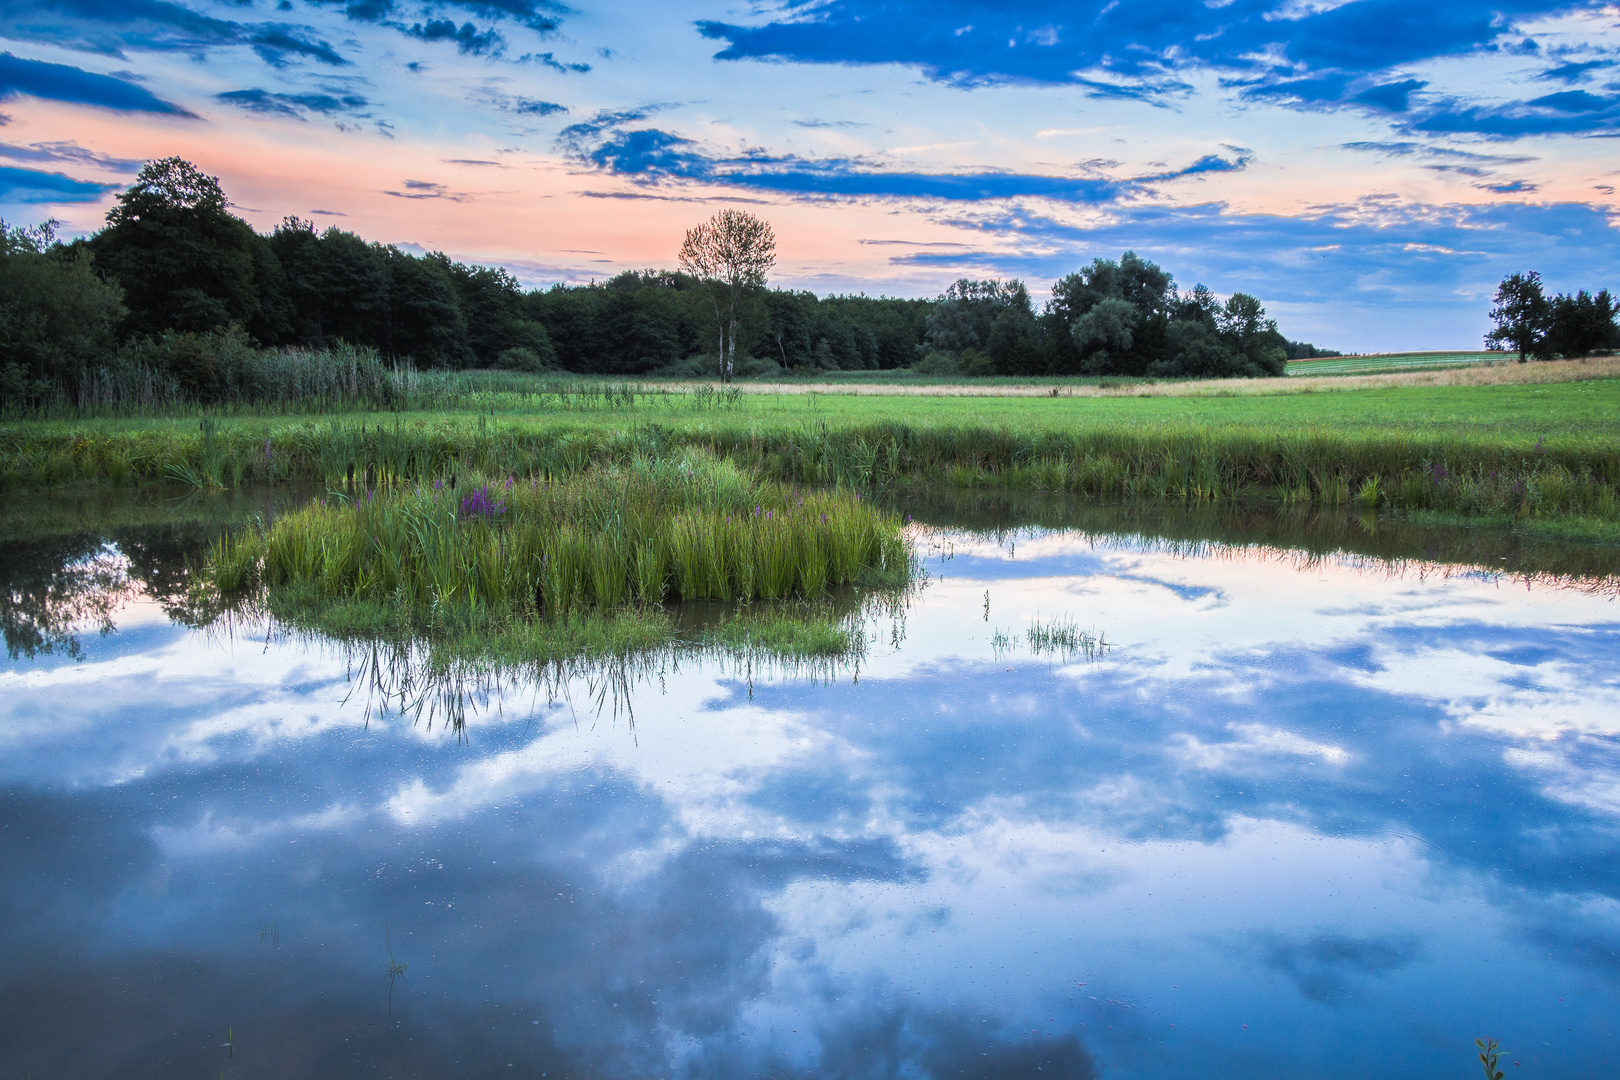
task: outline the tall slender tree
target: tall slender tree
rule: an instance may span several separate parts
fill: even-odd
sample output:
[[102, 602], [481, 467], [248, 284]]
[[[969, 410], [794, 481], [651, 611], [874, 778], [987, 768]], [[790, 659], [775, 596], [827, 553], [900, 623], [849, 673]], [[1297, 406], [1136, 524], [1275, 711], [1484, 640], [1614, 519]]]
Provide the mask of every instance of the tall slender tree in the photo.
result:
[[716, 321], [721, 382], [730, 383], [735, 371], [737, 335], [744, 302], [754, 291], [763, 287], [776, 258], [774, 233], [768, 222], [748, 212], [728, 208], [720, 211], [708, 221], [688, 230], [679, 254], [680, 268], [708, 285]]

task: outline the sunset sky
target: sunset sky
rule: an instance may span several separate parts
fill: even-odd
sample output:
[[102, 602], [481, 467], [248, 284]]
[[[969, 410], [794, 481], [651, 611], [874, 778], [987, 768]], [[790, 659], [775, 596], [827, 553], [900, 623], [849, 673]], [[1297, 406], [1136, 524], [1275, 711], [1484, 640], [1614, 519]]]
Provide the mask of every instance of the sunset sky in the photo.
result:
[[1130, 248], [1170, 269], [1180, 285], [1256, 293], [1289, 337], [1350, 351], [1479, 347], [1495, 282], [1508, 271], [1538, 269], [1554, 291], [1620, 286], [1620, 8], [1612, 4], [1454, 3], [1407, 0], [1024, 0], [801, 0], [778, 3], [341, 0], [0, 0], [0, 217], [16, 225], [57, 217], [69, 235], [93, 230], [144, 159], [181, 154], [220, 178], [241, 214], [263, 231], [288, 214], [467, 260], [505, 264], [528, 286], [601, 279], [627, 267], [672, 266], [684, 229], [725, 205], [740, 205], [772, 221], [780, 242], [775, 285], [931, 297], [957, 277], [1019, 276], [1041, 297], [1056, 276]]

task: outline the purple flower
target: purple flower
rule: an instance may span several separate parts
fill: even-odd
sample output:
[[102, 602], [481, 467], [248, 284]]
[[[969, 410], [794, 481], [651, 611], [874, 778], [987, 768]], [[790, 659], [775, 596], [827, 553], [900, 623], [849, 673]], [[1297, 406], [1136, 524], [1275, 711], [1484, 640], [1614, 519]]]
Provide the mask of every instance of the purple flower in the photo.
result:
[[459, 513], [460, 519], [481, 518], [492, 521], [504, 514], [506, 508], [504, 500], [497, 500], [490, 497], [488, 486], [484, 485], [474, 490], [461, 499]]

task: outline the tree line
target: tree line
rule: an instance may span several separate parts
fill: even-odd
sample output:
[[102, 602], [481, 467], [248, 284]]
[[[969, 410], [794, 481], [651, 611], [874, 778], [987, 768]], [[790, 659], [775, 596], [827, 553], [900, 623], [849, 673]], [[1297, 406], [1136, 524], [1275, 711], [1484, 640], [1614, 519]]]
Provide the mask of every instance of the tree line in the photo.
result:
[[1499, 285], [1490, 315], [1496, 326], [1484, 337], [1488, 350], [1517, 351], [1520, 364], [1532, 357], [1539, 360], [1585, 357], [1595, 352], [1620, 348], [1620, 300], [1612, 297], [1606, 288], [1593, 294], [1586, 290], [1547, 297], [1538, 272], [1508, 274]]
[[417, 254], [290, 216], [265, 235], [234, 214], [217, 180], [180, 158], [149, 162], [92, 236], [62, 243], [48, 225], [29, 229], [0, 225], [0, 401], [28, 401], [114, 362], [160, 369], [202, 401], [220, 392], [209, 358], [213, 342], [229, 336], [233, 347], [319, 350], [343, 343], [426, 368], [495, 368], [598, 374], [692, 376], [719, 372], [761, 376], [789, 369], [864, 370], [911, 368], [935, 375], [1231, 376], [1281, 374], [1288, 358], [1336, 354], [1284, 338], [1257, 299], [1239, 291], [1222, 303], [1202, 284], [1183, 294], [1168, 272], [1128, 251], [1118, 260], [1101, 259], [1053, 284], [1051, 298], [1039, 311], [1019, 280], [961, 280], [935, 300], [816, 294], [764, 287], [775, 249], [768, 225], [741, 211], [725, 211], [687, 235], [678, 270], [629, 270], [601, 283], [526, 291], [505, 268], [459, 263], [438, 252]]

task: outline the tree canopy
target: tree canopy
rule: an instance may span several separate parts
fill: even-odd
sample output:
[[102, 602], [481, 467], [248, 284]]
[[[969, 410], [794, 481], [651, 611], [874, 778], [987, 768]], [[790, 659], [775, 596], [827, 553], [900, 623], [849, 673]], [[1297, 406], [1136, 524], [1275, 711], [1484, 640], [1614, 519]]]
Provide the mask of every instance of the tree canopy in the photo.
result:
[[[206, 398], [213, 381], [197, 345], [173, 336], [230, 332], [230, 348], [355, 346], [431, 368], [486, 366], [621, 375], [767, 374], [785, 369], [865, 370], [908, 368], [969, 375], [1065, 375], [1210, 376], [1280, 374], [1287, 357], [1326, 352], [1282, 337], [1259, 300], [1240, 291], [1221, 301], [1203, 284], [1182, 293], [1169, 272], [1128, 250], [1117, 260], [1100, 258], [1051, 284], [1050, 299], [1038, 309], [1023, 281], [961, 279], [934, 300], [816, 294], [767, 287], [777, 245], [769, 223], [744, 211], [726, 208], [688, 232], [678, 254], [679, 270], [627, 270], [603, 282], [526, 290], [506, 268], [459, 263], [440, 252], [416, 253], [290, 216], [264, 235], [236, 215], [218, 180], [179, 157], [149, 162], [107, 215], [105, 227], [86, 240], [60, 244], [50, 231], [5, 228], [0, 260], [0, 355], [7, 401], [30, 392], [21, 388], [68, 384], [118, 349], [137, 349], [141, 363], [157, 363], [189, 390]], [[1552, 304], [1571, 313], [1551, 340], [1562, 350], [1592, 347], [1616, 306], [1607, 293], [1582, 294]]]

